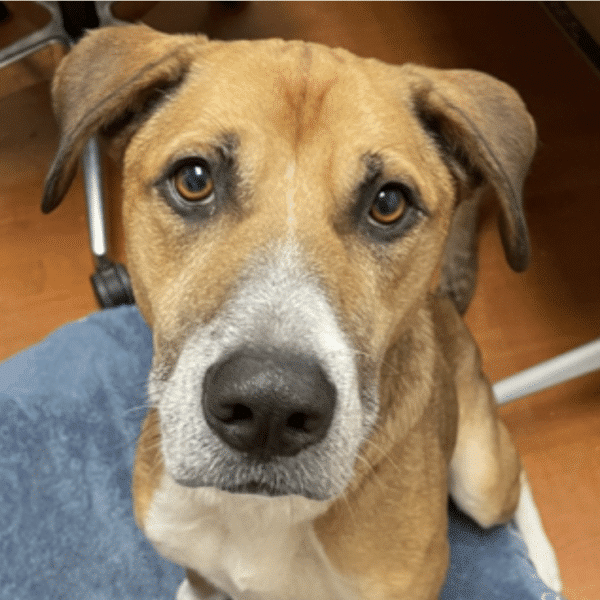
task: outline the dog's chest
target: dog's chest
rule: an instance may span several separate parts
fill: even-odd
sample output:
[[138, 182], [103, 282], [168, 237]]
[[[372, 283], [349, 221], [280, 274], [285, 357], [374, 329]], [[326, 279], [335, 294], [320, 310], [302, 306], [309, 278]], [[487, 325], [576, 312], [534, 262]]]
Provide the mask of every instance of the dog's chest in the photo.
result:
[[312, 520], [324, 511], [326, 505], [299, 497], [285, 498], [266, 498], [247, 495], [232, 495], [212, 489], [188, 489], [177, 485], [168, 475], [164, 475], [160, 487], [156, 490], [145, 523], [145, 533], [162, 555], [172, 561], [192, 569], [235, 600], [350, 600], [356, 596], [348, 582], [332, 567], [312, 528]]

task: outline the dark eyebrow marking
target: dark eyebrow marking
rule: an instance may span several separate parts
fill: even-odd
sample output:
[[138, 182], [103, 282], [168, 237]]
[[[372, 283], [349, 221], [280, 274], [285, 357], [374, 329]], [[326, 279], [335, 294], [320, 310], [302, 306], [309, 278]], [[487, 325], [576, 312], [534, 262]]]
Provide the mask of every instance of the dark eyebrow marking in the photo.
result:
[[362, 156], [362, 161], [365, 166], [365, 173], [361, 182], [359, 185], [359, 189], [363, 189], [371, 185], [379, 178], [383, 175], [384, 169], [384, 163], [382, 157], [376, 153], [369, 153]]
[[221, 135], [217, 144], [215, 145], [217, 149], [226, 160], [235, 162], [237, 158], [237, 153], [240, 143], [239, 138], [234, 132], [226, 132]]

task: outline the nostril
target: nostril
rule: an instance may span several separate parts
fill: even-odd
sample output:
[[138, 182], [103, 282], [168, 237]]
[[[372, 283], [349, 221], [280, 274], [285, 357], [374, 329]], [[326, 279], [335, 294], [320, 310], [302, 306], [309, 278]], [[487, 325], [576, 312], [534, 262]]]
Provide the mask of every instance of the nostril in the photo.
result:
[[310, 432], [317, 428], [323, 420], [323, 415], [319, 414], [311, 414], [300, 412], [296, 412], [289, 416], [286, 422], [286, 427], [302, 432]]
[[251, 408], [242, 404], [238, 403], [231, 408], [231, 416], [227, 422], [252, 421], [254, 414]]
[[292, 429], [303, 431], [307, 430], [306, 429], [307, 415], [300, 413], [294, 413], [287, 419], [286, 426]]
[[241, 403], [231, 402], [222, 402], [220, 403], [215, 403], [211, 408], [212, 415], [219, 421], [225, 424], [231, 424], [242, 421], [248, 421], [253, 419], [253, 412], [251, 408]]

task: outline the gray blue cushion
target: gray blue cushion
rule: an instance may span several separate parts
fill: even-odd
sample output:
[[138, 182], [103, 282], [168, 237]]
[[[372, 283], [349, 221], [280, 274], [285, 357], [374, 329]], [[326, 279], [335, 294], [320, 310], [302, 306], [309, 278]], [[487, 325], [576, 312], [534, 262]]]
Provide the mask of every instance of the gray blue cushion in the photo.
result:
[[[107, 310], [59, 329], [41, 343], [0, 364], [0, 600], [172, 600], [184, 571], [159, 557], [137, 529], [132, 516], [130, 482], [136, 440], [146, 408], [146, 379], [151, 360], [151, 335], [135, 306]], [[552, 600], [559, 598], [537, 578], [517, 529], [511, 524], [484, 532], [450, 505], [451, 566], [442, 596], [443, 600]]]

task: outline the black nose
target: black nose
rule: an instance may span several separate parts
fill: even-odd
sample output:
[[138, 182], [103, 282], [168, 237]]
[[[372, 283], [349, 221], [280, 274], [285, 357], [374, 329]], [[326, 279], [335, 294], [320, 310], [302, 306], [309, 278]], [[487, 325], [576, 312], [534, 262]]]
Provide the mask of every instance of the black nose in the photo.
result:
[[237, 352], [209, 369], [205, 377], [202, 403], [207, 423], [218, 436], [232, 448], [255, 455], [263, 459], [278, 456], [291, 456], [324, 438], [332, 420], [335, 404], [335, 388], [328, 380], [317, 361], [300, 355], [252, 349]]

